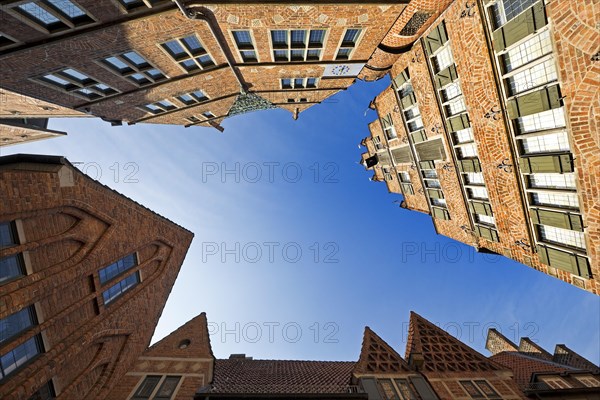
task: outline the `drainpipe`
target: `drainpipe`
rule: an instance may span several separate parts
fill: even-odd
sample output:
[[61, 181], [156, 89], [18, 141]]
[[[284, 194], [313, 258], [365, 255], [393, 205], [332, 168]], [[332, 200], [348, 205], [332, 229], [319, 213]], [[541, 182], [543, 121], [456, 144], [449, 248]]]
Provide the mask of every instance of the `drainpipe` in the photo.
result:
[[207, 23], [213, 36], [220, 46], [227, 63], [234, 74], [240, 86], [241, 93], [248, 93], [249, 88], [243, 77], [236, 66], [236, 62], [219, 25], [211, 10], [203, 6], [198, 6], [186, 7], [182, 4], [182, 0], [172, 0], [178, 7], [185, 17], [192, 20], [202, 20]]

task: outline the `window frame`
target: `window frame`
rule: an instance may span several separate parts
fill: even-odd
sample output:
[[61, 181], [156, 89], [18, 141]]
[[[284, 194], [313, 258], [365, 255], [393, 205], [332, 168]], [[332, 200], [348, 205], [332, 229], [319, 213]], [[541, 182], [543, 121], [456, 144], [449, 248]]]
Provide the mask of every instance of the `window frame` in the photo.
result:
[[[325, 28], [307, 29], [300, 29], [269, 29], [269, 39], [270, 53], [272, 61], [277, 63], [288, 62], [298, 62], [321, 61], [324, 55], [326, 41], [330, 30]], [[306, 32], [304, 39], [303, 47], [297, 44], [295, 46], [292, 42], [292, 31], [302, 31]], [[285, 45], [281, 44], [275, 44], [273, 37], [273, 32], [286, 32], [286, 41]], [[320, 44], [312, 43], [310, 41], [311, 31], [323, 31], [323, 38]], [[294, 59], [292, 55], [292, 51], [302, 51], [304, 56], [300, 59]], [[319, 57], [309, 56], [309, 52], [317, 50], [319, 51]], [[286, 52], [286, 57], [282, 58], [277, 56], [275, 52]]]
[[[346, 27], [341, 37], [335, 52], [335, 60], [339, 60], [343, 61], [347, 60], [351, 60], [353, 56], [367, 29], [364, 27]], [[353, 41], [344, 41], [348, 32], [354, 30], [358, 31]], [[342, 50], [349, 53], [346, 55], [342, 55], [340, 54]]]
[[[254, 35], [252, 29], [234, 29], [229, 31], [232, 39], [232, 42], [235, 46], [238, 51], [238, 54], [242, 63], [248, 64], [260, 62], [259, 54], [256, 48]], [[247, 32], [250, 38], [250, 44], [246, 44], [240, 45], [235, 34], [237, 32]], [[246, 59], [245, 52], [253, 52], [256, 57], [253, 59]]]
[[[33, 82], [66, 93], [74, 95], [87, 101], [92, 101], [113, 96], [120, 93], [119, 90], [79, 70], [69, 66], [66, 66], [59, 69], [47, 72], [43, 74], [29, 79]], [[80, 80], [64, 72], [68, 70], [73, 71], [86, 77], [88, 80]], [[63, 85], [51, 79], [46, 76], [52, 76], [56, 78], [67, 82], [67, 85]], [[90, 91], [96, 95], [92, 96], [78, 92], [82, 90]], [[96, 87], [102, 85], [108, 88], [103, 90]]]
[[[187, 74], [197, 71], [204, 71], [209, 70], [217, 66], [215, 59], [203, 43], [195, 32], [184, 36], [171, 39], [157, 44], [160, 49]], [[194, 37], [197, 41], [201, 49], [195, 53], [189, 47], [184, 40], [189, 38]], [[180, 46], [183, 51], [183, 56], [178, 56], [169, 48], [167, 44], [175, 41], [179, 47]], [[205, 66], [197, 59], [208, 55], [211, 63]], [[188, 61], [192, 61], [196, 67], [194, 68], [187, 68], [182, 64]]]
[[[210, 100], [210, 98], [203, 89], [197, 89], [190, 92], [181, 93], [173, 97], [185, 106], [189, 106], [203, 103]], [[186, 95], [192, 98], [192, 100], [185, 100], [181, 98]], [[201, 97], [195, 93], [200, 92], [204, 95]]]
[[[101, 296], [103, 300], [103, 305], [107, 307], [113, 304], [120, 299], [129, 292], [137, 287], [142, 281], [142, 275], [139, 269], [134, 271], [134, 272], [123, 277], [118, 282], [113, 280], [114, 284], [105, 286], [107, 287], [101, 292]], [[123, 289], [122, 283], [132, 276], [136, 277], [135, 281], [131, 286], [127, 286]], [[117, 286], [119, 284], [119, 293], [118, 293], [111, 297], [109, 291]]]
[[[99, 22], [95, 17], [75, 0], [66, 0], [71, 3], [83, 13], [83, 15], [71, 17], [61, 9], [53, 4], [48, 0], [30, 0], [30, 1], [15, 3], [5, 8], [7, 12], [20, 21], [41, 32], [51, 35], [75, 29], [92, 24]], [[23, 10], [20, 6], [27, 4], [33, 4], [57, 20], [53, 22], [45, 22], [28, 11]]]
[[[175, 399], [185, 377], [181, 375], [159, 375], [149, 374], [142, 377], [128, 398], [130, 400], [168, 400]], [[167, 379], [173, 379], [177, 378], [177, 383], [168, 397], [162, 396], [158, 396], [161, 390], [164, 386]], [[144, 384], [149, 378], [157, 379], [148, 395], [144, 394], [140, 394], [140, 390], [143, 388]]]
[[[137, 86], [141, 87], [167, 80], [169, 77], [162, 71], [136, 50], [129, 50], [116, 54], [110, 55], [100, 59], [94, 60], [100, 65], [116, 75], [127, 80]], [[132, 52], [143, 58], [147, 65], [142, 67], [137, 66], [137, 65], [129, 60], [125, 55]], [[126, 65], [129, 71], [122, 71], [106, 59], [115, 58]], [[132, 77], [137, 74], [142, 74], [147, 82], [141, 83]], [[156, 70], [160, 73], [161, 77], [156, 78], [147, 72], [152, 70]]]

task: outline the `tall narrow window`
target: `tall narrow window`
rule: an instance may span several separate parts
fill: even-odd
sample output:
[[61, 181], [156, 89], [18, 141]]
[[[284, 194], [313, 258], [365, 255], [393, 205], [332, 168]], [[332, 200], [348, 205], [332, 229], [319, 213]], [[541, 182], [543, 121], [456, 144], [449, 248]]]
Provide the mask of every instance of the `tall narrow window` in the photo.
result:
[[99, 270], [99, 277], [101, 284], [105, 284], [116, 276], [120, 275], [138, 264], [135, 252], [122, 258], [111, 264], [110, 265]]
[[24, 2], [16, 6], [10, 8], [10, 10], [25, 18], [35, 27], [41, 30], [49, 33], [53, 33], [89, 24], [95, 22], [91, 15], [74, 1], [68, 0], [38, 0], [34, 1]]
[[[43, 347], [40, 335], [39, 334], [30, 338], [23, 343], [13, 348], [6, 353], [0, 356], [0, 380], [25, 364], [43, 351]], [[29, 306], [11, 315], [0, 320], [0, 344], [4, 345], [13, 339], [23, 334], [38, 323], [36, 314], [33, 306]]]
[[121, 54], [105, 58], [100, 60], [102, 64], [112, 71], [136, 84], [141, 86], [161, 81], [167, 77], [158, 69], [152, 65], [136, 51], [130, 51]]
[[[0, 258], [0, 284], [25, 275], [26, 273], [24, 266], [23, 258], [21, 253], [16, 254]], [[19, 244], [18, 234], [14, 222], [2, 222], [0, 225], [0, 248], [6, 248], [15, 246]]]
[[105, 305], [106, 305], [114, 301], [128, 291], [135, 287], [140, 281], [140, 276], [138, 270], [136, 272], [128, 276], [122, 280], [110, 287], [102, 293]]
[[256, 53], [251, 34], [247, 29], [242, 31], [233, 31], [232, 33], [237, 47], [241, 57], [244, 62], [258, 62], [257, 53]]
[[183, 38], [172, 40], [162, 44], [163, 49], [183, 68], [188, 72], [200, 69], [204, 69], [216, 64], [214, 62], [199, 40], [194, 34]]
[[346, 60], [350, 58], [352, 51], [356, 48], [361, 33], [361, 29], [351, 28], [353, 29], [347, 29], [344, 35], [336, 56], [336, 60]]

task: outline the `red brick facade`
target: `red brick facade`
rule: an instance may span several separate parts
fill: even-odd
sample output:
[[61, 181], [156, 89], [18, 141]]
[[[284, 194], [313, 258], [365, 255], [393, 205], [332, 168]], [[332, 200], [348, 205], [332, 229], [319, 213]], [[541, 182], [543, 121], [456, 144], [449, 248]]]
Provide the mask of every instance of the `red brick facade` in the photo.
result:
[[[21, 270], [3, 281], [0, 302], [0, 318], [7, 318], [29, 307], [35, 312], [34, 325], [0, 346], [0, 353], [4, 356], [33, 338], [38, 342], [38, 354], [25, 364], [21, 363], [1, 381], [0, 398], [24, 400], [50, 381], [60, 399], [105, 399], [110, 389], [129, 369], [148, 344], [169, 293], [176, 278], [193, 235], [184, 229], [91, 179], [60, 157], [19, 155], [0, 158], [0, 183], [3, 200], [0, 221], [14, 227], [16, 239], [14, 245], [2, 248], [2, 256], [20, 260]], [[99, 270], [130, 254], [136, 254], [137, 263], [109, 280], [100, 281]], [[123, 289], [123, 276], [131, 277], [138, 274], [138, 284]], [[114, 284], [122, 290], [120, 297], [105, 297]]]

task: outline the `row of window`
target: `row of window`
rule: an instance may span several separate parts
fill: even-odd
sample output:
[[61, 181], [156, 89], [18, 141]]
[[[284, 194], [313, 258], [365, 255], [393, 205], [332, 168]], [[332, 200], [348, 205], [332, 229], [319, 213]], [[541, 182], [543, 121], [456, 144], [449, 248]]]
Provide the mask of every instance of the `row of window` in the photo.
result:
[[504, 84], [502, 89], [511, 121], [510, 126], [518, 153], [522, 182], [527, 194], [531, 218], [538, 247], [538, 254], [542, 262], [580, 276], [588, 277], [587, 260], [572, 251], [585, 253], [586, 246], [576, 189], [575, 177], [564, 112], [560, 98], [560, 87], [556, 85], [557, 77], [556, 63], [552, 53], [552, 43], [542, 0], [499, 0], [488, 9], [496, 57], [496, 65]]
[[[144, 111], [154, 114], [160, 114], [165, 112], [174, 110], [180, 108], [180, 107], [168, 99], [164, 99], [153, 103], [149, 103], [145, 105], [140, 107]], [[175, 99], [179, 102], [183, 104], [183, 106], [188, 106], [201, 103], [209, 100], [208, 96], [201, 90], [197, 90], [195, 91], [175, 96]]]
[[[497, 242], [497, 235], [495, 231], [488, 235], [496, 225], [492, 208], [489, 202], [489, 196], [481, 170], [476, 143], [474, 139], [473, 132], [467, 112], [466, 105], [458, 77], [454, 59], [443, 21], [436, 28], [425, 40], [430, 62], [435, 75], [436, 92], [441, 103], [448, 129], [452, 139], [452, 148], [460, 164], [464, 190], [467, 198], [471, 217], [476, 225], [482, 227], [476, 229], [477, 233], [484, 233], [483, 237]], [[472, 167], [463, 167], [468, 165]]]
[[144, 377], [131, 398], [131, 400], [167, 400], [172, 399], [181, 380], [181, 376], [171, 376], [149, 375]]

